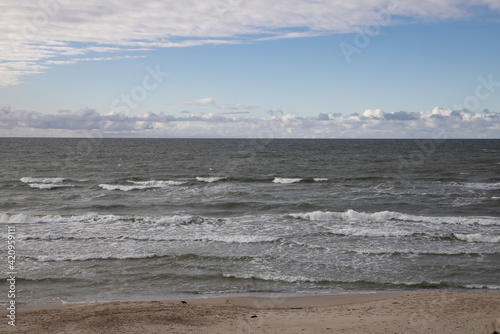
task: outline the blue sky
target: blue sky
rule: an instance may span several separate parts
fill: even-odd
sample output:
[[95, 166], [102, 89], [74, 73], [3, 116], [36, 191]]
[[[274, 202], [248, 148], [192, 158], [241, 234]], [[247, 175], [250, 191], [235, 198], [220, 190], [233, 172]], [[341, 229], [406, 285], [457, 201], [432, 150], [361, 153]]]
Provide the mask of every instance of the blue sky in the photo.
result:
[[459, 0], [430, 0], [419, 4], [408, 1], [353, 1], [346, 5], [339, 1], [276, 1], [271, 4], [264, 1], [232, 0], [194, 1], [188, 4], [169, 1], [116, 1], [79, 3], [60, 0], [48, 0], [44, 2], [28, 1], [16, 8], [0, 1], [0, 32], [2, 36], [0, 62], [0, 136], [87, 136], [96, 132], [108, 137], [199, 137], [394, 138], [430, 138], [435, 137], [500, 138], [500, 3], [492, 0], [463, 1]]

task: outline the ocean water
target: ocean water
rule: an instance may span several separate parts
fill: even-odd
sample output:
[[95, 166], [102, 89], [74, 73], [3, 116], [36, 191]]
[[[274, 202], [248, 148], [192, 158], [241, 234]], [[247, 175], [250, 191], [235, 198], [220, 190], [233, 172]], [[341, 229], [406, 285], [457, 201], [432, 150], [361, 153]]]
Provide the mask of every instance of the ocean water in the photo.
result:
[[[0, 138], [0, 218], [3, 270], [3, 279], [7, 279], [7, 230], [14, 225], [16, 240], [16, 302], [29, 304], [123, 300], [167, 299], [182, 296], [205, 296], [258, 293], [315, 294], [426, 289], [500, 289], [500, 140], [288, 140], [266, 139], [20, 139]], [[0, 301], [6, 303], [6, 293]]]

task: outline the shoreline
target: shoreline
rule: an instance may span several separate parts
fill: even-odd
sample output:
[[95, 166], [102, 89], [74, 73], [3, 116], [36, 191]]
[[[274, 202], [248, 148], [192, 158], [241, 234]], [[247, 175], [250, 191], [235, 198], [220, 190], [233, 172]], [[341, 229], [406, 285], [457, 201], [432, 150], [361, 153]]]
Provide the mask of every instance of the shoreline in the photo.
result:
[[179, 300], [141, 301], [128, 301], [35, 306], [20, 306], [16, 311], [16, 328], [7, 324], [7, 311], [4, 307], [1, 313], [4, 322], [0, 327], [8, 333], [117, 333], [184, 333], [188, 331], [210, 333], [414, 333], [477, 333], [485, 325], [500, 316], [500, 292], [484, 291], [417, 291], [412, 292], [386, 292], [378, 293], [275, 297], [236, 296], [226, 297], [204, 297]]
[[[319, 297], [352, 296], [398, 294], [436, 292], [479, 293], [500, 293], [500, 289], [476, 288], [472, 289], [460, 288], [452, 289], [425, 289], [403, 290], [343, 290], [323, 292], [322, 291], [284, 292], [272, 292], [268, 291], [254, 292], [239, 292], [217, 293], [183, 293], [167, 295], [163, 295], [158, 298], [141, 297], [134, 299], [85, 300], [73, 301], [67, 301], [60, 299], [60, 301], [40, 301], [33, 303], [16, 301], [16, 307], [20, 309], [29, 308], [41, 308], [77, 305], [137, 302], [169, 302], [183, 300], [204, 300], [257, 298], [274, 299], [304, 298]], [[8, 306], [9, 301], [0, 301], [0, 310]]]
[[[456, 288], [452, 289], [425, 289], [403, 290], [343, 290], [324, 292], [319, 291], [287, 292], [239, 292], [217, 293], [183, 293], [167, 295], [162, 295], [160, 298], [154, 299], [148, 297], [132, 299], [89, 300], [69, 301], [59, 300], [61, 301], [40, 301], [33, 303], [16, 301], [16, 305], [18, 309], [31, 308], [62, 307], [76, 305], [101, 304], [112, 303], [147, 302], [170, 302], [182, 300], [206, 300], [229, 299], [263, 298], [268, 299], [291, 299], [295, 298], [300, 299], [302, 298], [348, 296], [379, 295], [383, 295], [415, 293], [438, 292], [471, 293], [500, 293], [500, 289], [482, 288], [466, 289], [468, 288]], [[8, 306], [9, 301], [0, 301], [0, 310]]]
[[[68, 301], [41, 301], [33, 303], [15, 301], [18, 308], [35, 308], [60, 307], [78, 305], [117, 303], [142, 302], [172, 302], [182, 300], [205, 300], [232, 299], [262, 298], [269, 299], [282, 299], [320, 297], [369, 295], [378, 294], [382, 295], [387, 294], [399, 294], [419, 292], [438, 291], [464, 292], [470, 290], [462, 290], [355, 290], [347, 292], [344, 291], [324, 293], [304, 292], [305, 293], [293, 292], [249, 292], [227, 293], [185, 293], [181, 294], [165, 295], [157, 299], [146, 298], [128, 299], [92, 300]], [[8, 306], [8, 301], [2, 301], [0, 304], [0, 310]], [[472, 290], [469, 292], [487, 292], [484, 290]]]

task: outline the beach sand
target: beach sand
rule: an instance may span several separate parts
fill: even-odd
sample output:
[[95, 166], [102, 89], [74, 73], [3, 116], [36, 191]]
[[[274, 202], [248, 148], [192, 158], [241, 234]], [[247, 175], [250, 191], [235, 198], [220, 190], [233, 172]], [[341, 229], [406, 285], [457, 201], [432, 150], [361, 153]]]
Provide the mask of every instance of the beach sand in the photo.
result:
[[119, 302], [36, 307], [19, 307], [16, 311], [16, 327], [8, 325], [7, 310], [2, 310], [3, 323], [0, 327], [0, 333], [74, 333], [268, 333], [381, 333], [385, 334], [434, 333], [444, 334], [477, 333], [489, 322], [500, 316], [500, 292], [481, 291], [473, 292], [431, 292], [386, 293], [274, 298], [239, 297], [186, 299], [187, 305], [178, 300], [138, 302]]

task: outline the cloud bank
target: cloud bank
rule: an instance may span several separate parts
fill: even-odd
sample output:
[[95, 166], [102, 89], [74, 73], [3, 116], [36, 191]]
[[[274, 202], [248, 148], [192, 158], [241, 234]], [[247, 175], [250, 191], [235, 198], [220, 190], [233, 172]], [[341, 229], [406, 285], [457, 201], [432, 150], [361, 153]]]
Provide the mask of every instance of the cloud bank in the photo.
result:
[[320, 114], [315, 117], [301, 117], [288, 113], [284, 114], [275, 113], [266, 117], [248, 117], [241, 114], [230, 115], [223, 113], [185, 113], [181, 116], [177, 116], [148, 112], [142, 115], [134, 116], [116, 113], [100, 114], [95, 110], [86, 108], [76, 111], [63, 111], [56, 114], [43, 114], [35, 111], [13, 110], [9, 107], [0, 107], [0, 136], [45, 136], [80, 137], [92, 136], [96, 133], [101, 137], [176, 137], [186, 138], [190, 137], [207, 138], [500, 138], [500, 114], [488, 111], [476, 112], [435, 108], [431, 111], [413, 112], [400, 111], [388, 114], [379, 109], [370, 110], [345, 116], [338, 114]]
[[85, 1], [57, 0], [27, 0], [14, 3], [6, 0], [0, 0], [0, 83], [0, 87], [18, 84], [23, 76], [42, 72], [51, 67], [80, 61], [121, 59], [125, 57], [135, 57], [137, 53], [163, 47], [187, 47], [208, 44], [233, 44], [272, 39], [305, 37], [358, 31], [382, 15], [387, 24], [411, 23], [416, 21], [469, 19], [484, 10], [500, 11], [500, 3], [496, 0], [427, 0], [418, 2], [398, 0], [352, 0], [348, 2], [341, 0], [251, 0], [193, 0], [189, 1], [155, 0], [140, 1], [132, 0]]

